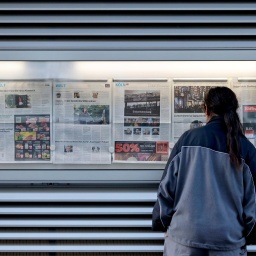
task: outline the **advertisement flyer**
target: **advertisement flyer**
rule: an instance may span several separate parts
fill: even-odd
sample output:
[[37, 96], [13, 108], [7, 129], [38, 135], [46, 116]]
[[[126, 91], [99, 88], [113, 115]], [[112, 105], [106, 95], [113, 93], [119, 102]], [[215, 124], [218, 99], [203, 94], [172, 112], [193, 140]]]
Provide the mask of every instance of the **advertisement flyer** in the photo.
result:
[[54, 81], [54, 118], [55, 154], [54, 163], [87, 164], [111, 164], [111, 154], [109, 150], [111, 139], [111, 84], [105, 80], [103, 81]]
[[188, 130], [205, 125], [206, 119], [203, 106], [205, 93], [206, 95], [210, 88], [218, 86], [228, 86], [227, 81], [202, 81], [184, 80], [186, 81], [178, 80], [174, 80], [173, 85], [173, 110], [174, 108], [173, 117], [173, 133], [172, 138], [175, 143], [183, 133]]
[[256, 105], [244, 105], [242, 106], [243, 110], [243, 120], [242, 118], [243, 123], [244, 133], [247, 138], [251, 141], [254, 146], [256, 146]]
[[47, 163], [52, 162], [51, 146], [52, 124], [51, 116], [52, 110], [52, 83], [49, 81], [39, 81], [0, 81], [0, 98], [2, 99], [0, 105], [1, 112], [0, 117], [0, 141], [3, 146], [0, 150], [0, 162], [12, 163], [19, 162], [32, 162]]
[[238, 111], [240, 119], [243, 124], [244, 132], [245, 136], [256, 146], [256, 141], [255, 137], [256, 131], [256, 80], [254, 79], [238, 79], [234, 78], [233, 80], [232, 87], [233, 91], [236, 93], [239, 103], [240, 107]]
[[168, 160], [169, 146], [169, 142], [153, 141], [137, 141], [135, 142], [131, 141], [125, 142], [127, 141], [115, 141], [115, 160], [118, 161], [136, 162], [139, 161], [151, 161], [153, 162], [166, 161]]
[[37, 160], [48, 161], [51, 159], [50, 142], [50, 115], [15, 115], [14, 118], [15, 122], [14, 126], [15, 132], [15, 161], [33, 161]]
[[[113, 117], [114, 125], [114, 137], [115, 147], [114, 162], [126, 161], [133, 162], [143, 162], [147, 161], [156, 162], [166, 162], [169, 152], [170, 126], [171, 121], [170, 96], [169, 92], [170, 88], [168, 81], [164, 78], [163, 80], [123, 81], [114, 81], [114, 113]], [[122, 142], [126, 145], [137, 145], [136, 151], [133, 147], [129, 152], [121, 151], [116, 147]], [[163, 151], [157, 150], [157, 143], [164, 143], [166, 149]]]

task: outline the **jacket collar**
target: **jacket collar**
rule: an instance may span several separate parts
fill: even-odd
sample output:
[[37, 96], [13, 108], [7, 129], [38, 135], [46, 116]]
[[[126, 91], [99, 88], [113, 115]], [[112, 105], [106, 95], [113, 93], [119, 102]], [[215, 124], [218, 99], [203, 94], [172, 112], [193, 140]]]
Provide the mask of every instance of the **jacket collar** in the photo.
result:
[[222, 116], [213, 116], [207, 123], [206, 125], [215, 123], [219, 123], [220, 124], [224, 122], [224, 120]]

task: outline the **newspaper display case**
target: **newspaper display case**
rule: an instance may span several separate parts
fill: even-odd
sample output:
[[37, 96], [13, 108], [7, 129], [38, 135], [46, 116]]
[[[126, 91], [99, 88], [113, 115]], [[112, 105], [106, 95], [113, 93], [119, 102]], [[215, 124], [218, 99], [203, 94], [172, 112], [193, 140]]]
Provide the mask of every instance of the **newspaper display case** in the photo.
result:
[[184, 131], [205, 124], [205, 117], [201, 107], [204, 96], [208, 89], [215, 86], [228, 86], [236, 93], [240, 103], [239, 114], [247, 138], [256, 146], [256, 75], [255, 70], [256, 62], [252, 61], [158, 61], [153, 61], [39, 61], [35, 62], [27, 61], [0, 61], [0, 95], [2, 103], [0, 138], [2, 147], [0, 155], [2, 182], [39, 182], [74, 183], [117, 182], [121, 180], [129, 182], [158, 182], [173, 146]]

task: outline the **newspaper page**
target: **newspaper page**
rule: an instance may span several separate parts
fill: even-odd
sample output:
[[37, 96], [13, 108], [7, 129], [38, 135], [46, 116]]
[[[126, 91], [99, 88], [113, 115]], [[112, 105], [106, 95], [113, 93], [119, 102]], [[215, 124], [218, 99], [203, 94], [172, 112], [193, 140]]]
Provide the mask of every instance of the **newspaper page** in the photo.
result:
[[0, 162], [7, 163], [19, 163], [23, 162], [30, 163], [30, 162], [47, 163], [52, 162], [51, 147], [52, 123], [51, 119], [52, 107], [52, 81], [10, 81], [4, 80], [0, 82], [0, 96], [1, 100], [0, 107], [1, 111], [0, 118], [0, 142], [2, 146], [0, 150]]
[[205, 125], [206, 119], [205, 114], [203, 109], [204, 97], [210, 88], [218, 86], [228, 86], [228, 81], [226, 80], [209, 81], [205, 80], [198, 81], [177, 79], [176, 81], [174, 78], [172, 87], [173, 89], [173, 110], [174, 108], [173, 117], [173, 132], [172, 137], [175, 144], [177, 141], [184, 132], [191, 129]]
[[233, 80], [232, 87], [233, 91], [236, 93], [239, 103], [239, 112], [240, 119], [243, 125], [244, 131], [245, 136], [252, 142], [255, 147], [256, 145], [256, 79], [252, 80], [240, 79], [239, 80], [234, 78]]
[[124, 81], [122, 80], [114, 81], [114, 112], [113, 116], [114, 126], [114, 146], [115, 150], [113, 162], [127, 162], [131, 163], [146, 162], [164, 163], [168, 160], [169, 150], [170, 128], [170, 119], [171, 115], [170, 106], [170, 87], [167, 79], [161, 80], [137, 80], [139, 81], [129, 80]]
[[88, 164], [111, 164], [111, 154], [109, 150], [111, 138], [111, 84], [106, 81], [54, 81], [54, 110], [55, 154], [54, 163]]

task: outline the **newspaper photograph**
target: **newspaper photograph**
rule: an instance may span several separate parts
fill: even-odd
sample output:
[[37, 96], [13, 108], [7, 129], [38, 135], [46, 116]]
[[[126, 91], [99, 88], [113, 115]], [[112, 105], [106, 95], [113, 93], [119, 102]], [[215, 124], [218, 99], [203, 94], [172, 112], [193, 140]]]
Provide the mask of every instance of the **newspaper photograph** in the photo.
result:
[[226, 86], [229, 84], [226, 82], [215, 82], [201, 81], [197, 82], [192, 80], [190, 81], [173, 81], [173, 110], [174, 108], [173, 115], [173, 127], [172, 132], [173, 130], [172, 138], [175, 143], [183, 133], [188, 130], [205, 125], [206, 119], [203, 107], [204, 99], [205, 95], [209, 90], [211, 88], [217, 86]]
[[256, 146], [256, 105], [244, 105], [242, 106], [243, 110], [243, 119], [242, 119], [244, 131], [245, 136], [251, 141], [254, 146]]
[[245, 136], [256, 146], [256, 92], [256, 82], [254, 78], [254, 80], [246, 79], [240, 79], [234, 78], [233, 81], [232, 86], [232, 90], [235, 92], [239, 102], [239, 109], [238, 111], [240, 119], [243, 124], [244, 132]]
[[9, 81], [5, 80], [0, 82], [0, 98], [2, 99], [0, 105], [1, 112], [0, 117], [0, 141], [2, 146], [0, 150], [0, 162], [9, 163], [24, 162], [28, 163], [30, 162], [47, 163], [52, 162], [51, 146], [52, 128], [52, 81]]
[[[114, 161], [126, 161], [133, 162], [130, 160], [139, 161], [145, 161], [162, 162], [166, 161], [166, 153], [162, 153], [156, 152], [156, 145], [159, 141], [168, 144], [167, 157], [169, 153], [170, 125], [171, 121], [170, 98], [170, 87], [168, 81], [163, 79], [164, 80], [148, 81], [121, 81], [114, 82], [114, 116], [113, 114], [114, 130], [115, 152]], [[123, 141], [127, 143], [139, 142], [139, 145], [144, 145], [143, 142], [147, 145], [151, 145], [153, 152], [144, 152], [141, 147], [140, 152], [117, 152], [116, 144], [117, 141]], [[128, 157], [129, 153], [133, 153], [133, 157]], [[151, 156], [155, 153], [154, 157]], [[137, 157], [143, 155], [143, 157]]]
[[54, 163], [87, 164], [111, 164], [111, 154], [109, 151], [111, 140], [111, 85], [105, 81], [54, 81], [54, 129], [55, 151]]

